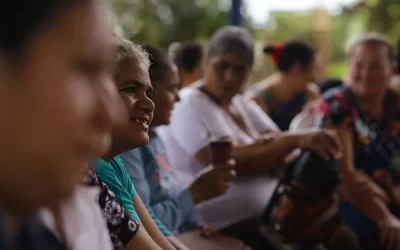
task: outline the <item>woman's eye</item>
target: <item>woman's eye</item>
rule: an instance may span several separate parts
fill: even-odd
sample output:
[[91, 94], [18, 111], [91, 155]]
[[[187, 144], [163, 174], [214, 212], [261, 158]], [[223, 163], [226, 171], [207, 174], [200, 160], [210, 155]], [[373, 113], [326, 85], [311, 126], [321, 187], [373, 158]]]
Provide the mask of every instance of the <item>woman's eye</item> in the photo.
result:
[[154, 93], [150, 92], [146, 94], [149, 99], [153, 99], [153, 94]]
[[130, 87], [122, 89], [122, 92], [132, 93], [136, 93], [136, 88], [133, 87]]

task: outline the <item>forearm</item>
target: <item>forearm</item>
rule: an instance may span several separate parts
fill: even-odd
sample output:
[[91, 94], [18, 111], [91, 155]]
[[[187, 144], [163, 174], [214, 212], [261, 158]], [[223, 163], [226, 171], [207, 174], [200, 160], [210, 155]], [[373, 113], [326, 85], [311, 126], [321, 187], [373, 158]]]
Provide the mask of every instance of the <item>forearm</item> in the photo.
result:
[[137, 212], [142, 222], [143, 227], [144, 227], [153, 240], [158, 244], [158, 246], [165, 250], [175, 250], [175, 249], [172, 245], [167, 239], [161, 232], [155, 223], [142, 202], [139, 196], [135, 195], [134, 201], [134, 205]]
[[258, 170], [275, 167], [278, 165], [283, 163], [286, 156], [293, 150], [297, 147], [298, 143], [297, 144], [299, 135], [292, 133], [283, 133], [280, 137], [266, 144], [257, 144], [235, 147], [232, 154], [233, 158], [236, 162], [237, 170], [242, 172], [246, 172]]
[[150, 250], [148, 249], [155, 250], [162, 250], [157, 243], [153, 241], [153, 240], [142, 226], [141, 226], [138, 231], [128, 244], [125, 245], [123, 249], [126, 250]]
[[347, 201], [361, 212], [367, 217], [373, 221], [378, 222], [391, 215], [391, 214], [382, 198], [373, 194], [368, 194], [359, 192], [353, 185], [346, 184], [342, 184], [341, 190]]

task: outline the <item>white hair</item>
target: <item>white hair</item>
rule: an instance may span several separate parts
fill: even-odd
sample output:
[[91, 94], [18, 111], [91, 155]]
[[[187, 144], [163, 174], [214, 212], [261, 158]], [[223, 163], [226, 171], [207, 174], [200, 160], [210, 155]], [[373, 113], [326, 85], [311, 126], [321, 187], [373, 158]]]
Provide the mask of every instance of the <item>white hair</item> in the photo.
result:
[[117, 65], [127, 60], [134, 60], [140, 66], [146, 68], [144, 69], [149, 69], [150, 65], [150, 61], [148, 52], [144, 49], [142, 45], [136, 44], [124, 38], [118, 38], [116, 49], [116, 61]]

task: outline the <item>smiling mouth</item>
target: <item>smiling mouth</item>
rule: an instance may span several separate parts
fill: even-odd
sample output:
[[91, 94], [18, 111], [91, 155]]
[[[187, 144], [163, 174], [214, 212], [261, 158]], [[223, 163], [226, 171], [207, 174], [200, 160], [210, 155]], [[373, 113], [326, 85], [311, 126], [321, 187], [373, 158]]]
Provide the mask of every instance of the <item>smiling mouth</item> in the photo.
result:
[[142, 126], [144, 129], [148, 130], [149, 128], [149, 123], [150, 123], [148, 119], [144, 118], [131, 118], [131, 122], [132, 121]]

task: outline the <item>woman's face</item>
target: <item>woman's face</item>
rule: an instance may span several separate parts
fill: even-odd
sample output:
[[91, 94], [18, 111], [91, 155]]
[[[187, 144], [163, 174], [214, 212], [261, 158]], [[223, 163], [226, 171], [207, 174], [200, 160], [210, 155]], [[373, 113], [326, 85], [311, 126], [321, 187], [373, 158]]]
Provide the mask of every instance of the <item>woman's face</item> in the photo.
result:
[[387, 87], [393, 74], [393, 65], [389, 59], [388, 50], [385, 46], [377, 44], [360, 44], [355, 47], [349, 59], [349, 83], [354, 92], [358, 95], [364, 97], [372, 97], [383, 93]]
[[247, 80], [249, 76], [251, 71], [251, 67], [241, 57], [234, 53], [224, 53], [217, 56], [212, 57], [205, 60], [204, 71], [204, 77], [207, 81], [208, 86], [214, 95], [223, 102], [230, 101], [235, 95], [239, 93], [242, 87]]
[[171, 113], [173, 109], [175, 103], [179, 101], [179, 94], [178, 94], [180, 86], [178, 70], [176, 66], [170, 63], [167, 68], [162, 75], [162, 79], [156, 81], [152, 81], [154, 88], [153, 100], [155, 104], [156, 108], [154, 112], [154, 118], [151, 125], [154, 127], [164, 125], [168, 125], [170, 122]]
[[128, 60], [120, 63], [117, 73], [114, 78], [118, 89], [128, 111], [125, 123], [113, 129], [113, 147], [115, 143], [124, 145], [118, 145], [123, 147], [132, 149], [136, 147], [143, 146], [149, 143], [149, 135], [148, 137], [149, 126], [153, 118], [154, 104], [151, 99], [153, 95], [153, 89], [150, 80], [148, 70], [144, 67], [141, 66], [133, 60]]
[[76, 4], [67, 8], [63, 13], [33, 36], [26, 48], [23, 63], [12, 65], [4, 61], [0, 52], [0, 114], [3, 118], [0, 127], [2, 142], [0, 146], [0, 187], [1, 191], [0, 202], [16, 212], [27, 212], [42, 206], [52, 204], [71, 194], [76, 185], [80, 180], [89, 160], [104, 153], [108, 149], [111, 137], [109, 112], [105, 105], [109, 90], [114, 91], [116, 86], [110, 87], [110, 78], [108, 72], [109, 62], [112, 58], [109, 9], [105, 2], [97, 0], [83, 4]]

